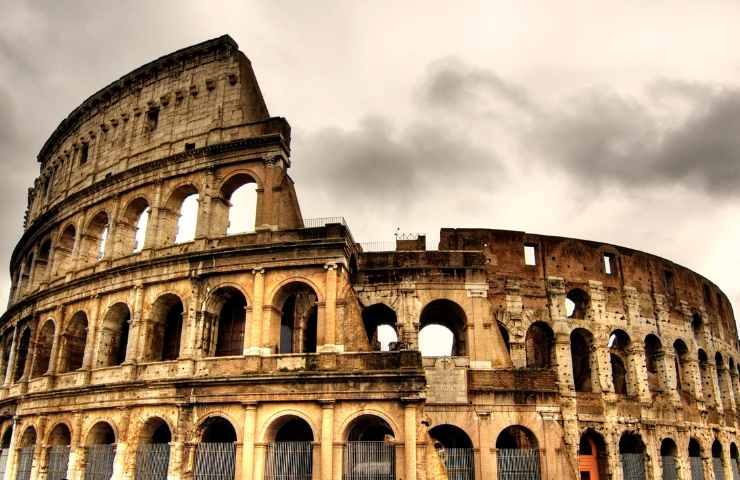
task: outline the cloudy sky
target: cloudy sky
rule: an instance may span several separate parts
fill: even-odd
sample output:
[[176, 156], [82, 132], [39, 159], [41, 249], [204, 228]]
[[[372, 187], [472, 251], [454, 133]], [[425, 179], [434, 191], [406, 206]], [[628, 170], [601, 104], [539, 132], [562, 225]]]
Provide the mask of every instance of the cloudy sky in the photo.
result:
[[[705, 274], [740, 305], [740, 285], [734, 273], [740, 269], [740, 124], [740, 3], [727, 1], [515, 2], [275, 1], [253, 2], [70, 2], [21, 0], [4, 4], [0, 27], [0, 196], [4, 229], [0, 229], [0, 265], [5, 265], [21, 231], [27, 191], [38, 171], [35, 155], [61, 119], [89, 95], [137, 66], [172, 51], [228, 32], [251, 59], [272, 115], [286, 116], [294, 127], [293, 172], [305, 217], [344, 215], [357, 240], [392, 240], [394, 230], [427, 233], [434, 248], [442, 226], [503, 228], [600, 240], [659, 254]], [[0, 278], [0, 296], [7, 299], [8, 275]]]

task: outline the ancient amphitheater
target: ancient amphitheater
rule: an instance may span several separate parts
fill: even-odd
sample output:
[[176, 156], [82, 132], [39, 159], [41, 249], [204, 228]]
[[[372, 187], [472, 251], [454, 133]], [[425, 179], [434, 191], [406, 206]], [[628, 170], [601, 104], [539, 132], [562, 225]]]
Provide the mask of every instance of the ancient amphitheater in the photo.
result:
[[[61, 123], [37, 155], [41, 173], [29, 191], [25, 230], [11, 257], [12, 293], [0, 326], [0, 371], [5, 373], [0, 395], [0, 465], [5, 479], [248, 479], [252, 480], [569, 479], [738, 479], [739, 352], [735, 322], [728, 299], [709, 279], [667, 260], [638, 251], [597, 242], [490, 229], [441, 229], [438, 250], [427, 250], [424, 237], [399, 237], [390, 248], [372, 249], [355, 241], [342, 218], [303, 219], [288, 170], [291, 165], [289, 123], [269, 114], [249, 61], [226, 35], [164, 56], [126, 75], [88, 98]], [[233, 196], [249, 188], [254, 197], [250, 231], [234, 231]], [[445, 356], [423, 356], [419, 340], [430, 327], [450, 332], [451, 340]], [[196, 215], [185, 215], [188, 202]]]

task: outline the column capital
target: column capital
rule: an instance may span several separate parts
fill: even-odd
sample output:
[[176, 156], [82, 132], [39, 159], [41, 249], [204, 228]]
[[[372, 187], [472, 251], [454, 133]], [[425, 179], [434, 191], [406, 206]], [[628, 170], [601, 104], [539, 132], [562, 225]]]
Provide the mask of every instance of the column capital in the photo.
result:
[[337, 269], [338, 268], [338, 264], [334, 262], [329, 262], [324, 265], [324, 269], [328, 271], [332, 271]]
[[259, 275], [264, 275], [265, 273], [265, 268], [263, 267], [256, 267], [252, 269], [252, 274], [256, 276]]
[[319, 399], [318, 402], [320, 405], [322, 409], [332, 409], [336, 406], [336, 401], [332, 399]]

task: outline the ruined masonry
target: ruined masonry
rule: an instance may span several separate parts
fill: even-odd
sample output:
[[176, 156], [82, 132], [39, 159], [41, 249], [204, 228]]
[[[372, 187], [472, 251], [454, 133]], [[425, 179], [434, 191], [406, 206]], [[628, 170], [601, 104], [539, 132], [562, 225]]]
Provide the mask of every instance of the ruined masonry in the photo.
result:
[[[737, 431], [740, 398], [738, 337], [730, 303], [716, 285], [695, 272], [653, 255], [604, 243], [491, 229], [441, 229], [439, 250], [427, 250], [424, 237], [399, 237], [393, 246], [379, 250], [355, 241], [343, 218], [303, 219], [291, 176], [290, 126], [284, 118], [270, 116], [249, 61], [230, 37], [224, 36], [168, 54], [129, 73], [91, 96], [62, 121], [39, 152], [40, 175], [29, 192], [24, 232], [11, 259], [12, 293], [0, 324], [0, 475], [2, 479], [339, 480], [547, 480], [738, 479]], [[425, 356], [424, 334], [437, 328], [452, 338], [442, 356]], [[239, 191], [252, 195], [251, 228], [234, 232]]]

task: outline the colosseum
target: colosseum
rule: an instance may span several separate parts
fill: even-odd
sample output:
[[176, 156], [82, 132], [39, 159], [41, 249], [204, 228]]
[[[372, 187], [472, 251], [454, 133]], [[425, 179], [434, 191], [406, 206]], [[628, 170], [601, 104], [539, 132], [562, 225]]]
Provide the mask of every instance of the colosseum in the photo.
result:
[[4, 479], [337, 480], [546, 480], [739, 479], [737, 427], [740, 413], [740, 350], [730, 301], [715, 284], [693, 271], [654, 255], [599, 242], [490, 229], [441, 229], [437, 250], [427, 250], [425, 236], [398, 236], [392, 245], [356, 242], [342, 217], [309, 219], [302, 216], [291, 176], [290, 126], [284, 118], [270, 116], [249, 61], [230, 37], [224, 36], [168, 54], [129, 73], [91, 96], [64, 119], [39, 151], [40, 174], [29, 191], [23, 235], [12, 253], [10, 301], [0, 323], [0, 469]]

